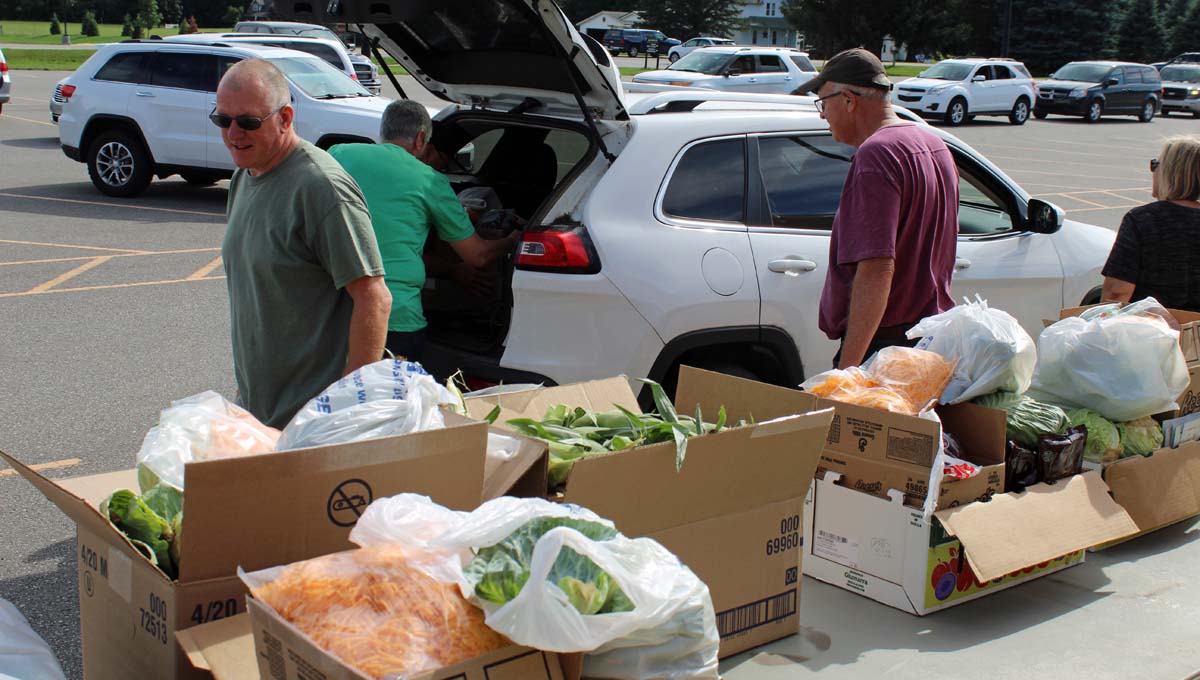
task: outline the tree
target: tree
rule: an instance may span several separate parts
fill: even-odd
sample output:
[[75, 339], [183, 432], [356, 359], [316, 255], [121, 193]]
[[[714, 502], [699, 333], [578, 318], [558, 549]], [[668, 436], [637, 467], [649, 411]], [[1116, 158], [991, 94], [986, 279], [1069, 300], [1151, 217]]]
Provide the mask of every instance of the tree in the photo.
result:
[[81, 23], [81, 34], [84, 36], [95, 37], [100, 35], [99, 26], [94, 15], [91, 10], [87, 10], [83, 16]]
[[179, 27], [179, 34], [183, 35], [186, 34], [193, 34], [199, 32], [195, 17], [191, 16], [186, 19], [181, 21]]
[[1167, 38], [1166, 33], [1160, 21], [1156, 0], [1133, 0], [1122, 21], [1118, 34], [1118, 54], [1120, 58], [1139, 63], [1148, 63], [1158, 60], [1167, 49]]
[[148, 31], [162, 25], [162, 18], [156, 0], [137, 0], [135, 5], [136, 13], [135, 21], [138, 26]]
[[1168, 0], [1160, 10], [1160, 19], [1165, 27], [1169, 27], [1177, 25], [1186, 19], [1194, 0]]
[[806, 42], [815, 47], [815, 51], [826, 58], [841, 50], [856, 47], [863, 47], [877, 54], [882, 50], [882, 39], [888, 35], [903, 35], [916, 17], [910, 3], [903, 0], [882, 0], [867, 3], [860, 0], [786, 0], [781, 9], [784, 15], [796, 29], [804, 34]]
[[133, 20], [129, 14], [125, 14], [122, 27], [121, 36], [126, 37], [132, 37], [134, 30], [134, 24]]
[[51, 35], [59, 35], [61, 32], [61, 28], [57, 13], [52, 14], [50, 26], [49, 31]]
[[183, 24], [182, 8], [180, 0], [161, 0], [161, 13], [165, 22]]
[[1071, 60], [1108, 59], [1115, 56], [1117, 35], [1116, 26], [1120, 5], [1109, 0], [1013, 0], [1011, 55], [1022, 61], [1037, 74], [1050, 73]]
[[1200, 31], [1200, 2], [1195, 2], [1189, 6], [1188, 13], [1176, 24], [1170, 40], [1170, 55], [1174, 56], [1180, 53], [1190, 51], [1196, 51], [1197, 42], [1196, 37]]
[[740, 9], [740, 0], [641, 0], [639, 10], [642, 20], [641, 25], [661, 31], [665, 34], [685, 40], [696, 35], [729, 36], [737, 26]]
[[223, 23], [227, 26], [231, 26], [237, 23], [241, 18], [243, 12], [243, 8], [232, 5], [228, 7], [226, 12], [222, 18]]

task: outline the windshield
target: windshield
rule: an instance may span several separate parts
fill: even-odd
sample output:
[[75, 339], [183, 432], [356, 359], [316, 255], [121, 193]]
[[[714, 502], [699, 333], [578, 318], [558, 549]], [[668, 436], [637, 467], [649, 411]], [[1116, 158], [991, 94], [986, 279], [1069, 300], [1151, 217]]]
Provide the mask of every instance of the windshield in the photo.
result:
[[712, 52], [707, 52], [701, 49], [684, 56], [668, 68], [668, 70], [696, 72], [713, 75], [721, 74], [734, 56], [728, 53]]
[[310, 97], [317, 98], [337, 98], [363, 96], [370, 96], [369, 92], [343, 72], [316, 58], [298, 57], [273, 57], [269, 60], [280, 69], [288, 79]]
[[921, 73], [920, 77], [924, 78], [945, 80], [952, 81], [959, 81], [965, 79], [972, 69], [971, 65], [967, 64], [942, 62]]
[[1167, 66], [1162, 69], [1160, 76], [1163, 81], [1196, 83], [1200, 83], [1200, 67], [1194, 66]]
[[1104, 65], [1080, 63], [1073, 63], [1065, 66], [1060, 69], [1054, 74], [1054, 78], [1058, 80], [1088, 82], [1098, 83], [1105, 79], [1111, 70], [1111, 67]]

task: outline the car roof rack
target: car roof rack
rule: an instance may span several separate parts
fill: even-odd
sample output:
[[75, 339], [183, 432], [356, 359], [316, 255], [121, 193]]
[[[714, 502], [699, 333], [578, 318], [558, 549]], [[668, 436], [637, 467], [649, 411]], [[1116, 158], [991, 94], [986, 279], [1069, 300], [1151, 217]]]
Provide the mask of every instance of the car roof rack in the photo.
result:
[[745, 104], [745, 109], [786, 107], [815, 112], [815, 97], [778, 94], [740, 93], [726, 92], [669, 86], [624, 83], [625, 91], [632, 94], [647, 94], [649, 95], [629, 104], [628, 110], [631, 115], [666, 113], [680, 113], [691, 112], [705, 103]]

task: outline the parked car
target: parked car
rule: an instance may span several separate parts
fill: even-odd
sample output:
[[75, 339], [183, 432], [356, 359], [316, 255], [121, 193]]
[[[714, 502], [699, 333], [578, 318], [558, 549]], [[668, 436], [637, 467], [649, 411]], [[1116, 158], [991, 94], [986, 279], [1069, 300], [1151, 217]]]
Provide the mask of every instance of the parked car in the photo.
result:
[[[352, 79], [359, 80], [355, 66], [343, 43], [339, 40], [306, 36], [286, 35], [267, 35], [244, 33], [197, 33], [192, 34], [166, 37], [165, 41], [195, 43], [236, 45], [241, 44], [260, 45], [294, 50], [307, 53], [322, 59]], [[371, 94], [379, 94], [381, 85], [376, 78], [373, 88], [359, 81]]]
[[633, 82], [640, 83], [692, 87], [735, 92], [751, 92], [785, 94], [790, 93], [816, 74], [817, 70], [806, 53], [791, 48], [726, 46], [701, 48], [673, 63], [668, 69], [642, 73], [634, 76]]
[[[817, 330], [817, 307], [828, 264], [829, 232], [853, 149], [835, 142], [809, 97], [672, 88], [660, 93], [624, 93], [611, 55], [590, 46], [560, 12], [533, 12], [524, 0], [492, 0], [486, 21], [451, 4], [440, 25], [408, 20], [369, 24], [377, 16], [405, 17], [406, 0], [376, 0], [346, 7], [345, 21], [363, 22], [385, 52], [430, 74], [421, 84], [454, 102], [436, 118], [434, 140], [454, 135], [476, 146], [475, 162], [448, 172], [454, 188], [493, 187], [502, 205], [527, 220], [508, 265], [497, 275], [497, 297], [481, 299], [448, 278], [430, 277], [422, 294], [429, 337], [424, 363], [437, 373], [463, 369], [473, 387], [502, 381], [559, 384], [622, 374], [670, 382], [682, 363], [791, 386], [829, 367], [836, 346]], [[949, 145], [960, 171], [960, 232], [953, 292], [956, 299], [978, 293], [1017, 317], [1034, 334], [1062, 308], [1098, 299], [1101, 268], [1114, 241], [1113, 231], [1064, 220], [1062, 211], [1029, 195], [986, 158], [947, 132], [934, 129]], [[423, 50], [441, 30], [460, 37], [446, 53]], [[440, 66], [451, 59], [461, 67], [452, 71]], [[505, 44], [511, 50], [497, 54], [492, 44]], [[705, 48], [685, 59], [725, 48]]]
[[1174, 112], [1190, 113], [1195, 117], [1200, 117], [1200, 64], [1174, 63], [1163, 67], [1159, 73], [1163, 81], [1162, 102], [1161, 111], [1164, 116]]
[[304, 36], [336, 41], [342, 44], [346, 49], [357, 79], [366, 88], [374, 94], [379, 94], [382, 84], [378, 76], [378, 69], [368, 56], [353, 51], [350, 44], [329, 28], [316, 24], [276, 21], [243, 21], [237, 23], [233, 29], [235, 33], [285, 35]]
[[726, 38], [710, 37], [698, 37], [689, 40], [679, 45], [671, 47], [668, 53], [668, 58], [672, 63], [698, 49], [704, 47], [736, 45], [735, 41]]
[[2, 113], [3, 105], [9, 102], [11, 98], [12, 79], [7, 62], [3, 54], [2, 50], [0, 50], [0, 111]]
[[1036, 95], [1035, 83], [1023, 63], [1009, 59], [951, 59], [942, 61], [921, 73], [918, 77], [902, 81], [893, 90], [891, 97], [893, 104], [907, 108], [924, 117], [938, 119], [952, 126], [960, 125], [977, 115], [996, 115], [1007, 116], [1013, 125], [1022, 125], [1028, 120]]
[[1159, 72], [1149, 65], [1104, 61], [1081, 61], [1069, 63], [1050, 75], [1049, 79], [1038, 83], [1038, 96], [1034, 111], [1035, 118], [1044, 119], [1050, 114], [1081, 116], [1089, 123], [1098, 122], [1103, 115], [1133, 115], [1143, 122], [1150, 122], [1159, 109], [1163, 84]]
[[1150, 65], [1160, 71], [1166, 66], [1174, 64], [1200, 64], [1200, 52], [1184, 52], [1167, 61], [1161, 62], [1156, 62]]
[[324, 148], [340, 142], [375, 142], [380, 121], [389, 100], [373, 95], [320, 58], [291, 50], [249, 44], [229, 46], [156, 41], [129, 41], [102, 46], [55, 90], [63, 100], [59, 129], [62, 150], [70, 159], [87, 164], [92, 183], [104, 194], [126, 198], [141, 193], [155, 175], [161, 179], [177, 173], [190, 184], [205, 185], [230, 176], [235, 166], [217, 128], [206, 119], [216, 104], [215, 91], [221, 75], [231, 65], [245, 58], [265, 58], [280, 68], [288, 79], [295, 113], [295, 128], [301, 137]]
[[653, 53], [648, 44], [652, 40], [657, 41], [657, 55], [669, 53], [669, 49], [680, 44], [679, 40], [668, 37], [660, 31], [649, 29], [609, 29], [604, 36], [604, 45], [614, 55], [624, 52], [631, 57], [636, 57], [640, 54]]

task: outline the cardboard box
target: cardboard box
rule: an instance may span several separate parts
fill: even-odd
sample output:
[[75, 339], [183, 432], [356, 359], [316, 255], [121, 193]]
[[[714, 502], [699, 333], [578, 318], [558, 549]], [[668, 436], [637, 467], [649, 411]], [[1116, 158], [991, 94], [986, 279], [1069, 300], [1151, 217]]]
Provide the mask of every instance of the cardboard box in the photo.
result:
[[903, 493], [894, 489], [887, 501], [841, 485], [835, 472], [816, 482], [805, 508], [806, 532], [804, 574], [915, 615], [923, 615], [981, 597], [1082, 562], [1086, 548], [1136, 533], [1137, 527], [1123, 509], [1113, 501], [1098, 473], [1090, 472], [1051, 484], [1039, 484], [1019, 494], [998, 494], [988, 502], [976, 502], [938, 511], [927, 522], [921, 510], [905, 505]]
[[[274, 680], [338, 680], [343, 679], [366, 680], [364, 676], [318, 648], [304, 635], [268, 608], [252, 599], [248, 602], [250, 613], [181, 631], [176, 634], [180, 645], [189, 660], [196, 668], [210, 673], [215, 680], [253, 680], [259, 678]], [[517, 646], [513, 646], [452, 667], [414, 677], [413, 680], [563, 680], [557, 655]]]
[[[238, 565], [250, 570], [288, 563], [350, 548], [348, 535], [359, 515], [372, 499], [407, 491], [425, 494], [447, 507], [468, 511], [478, 506], [484, 494], [487, 425], [453, 415], [444, 429], [341, 445], [238, 458], [191, 463], [186, 466], [183, 525], [184, 543], [179, 580], [170, 581], [98, 512], [98, 504], [117, 488], [138, 489], [135, 469], [52, 481], [1, 451], [0, 456], [77, 523], [78, 579], [85, 678], [203, 678], [207, 675], [192, 668], [173, 640], [177, 630], [244, 612], [245, 588], [235, 574]], [[545, 475], [544, 448], [526, 445], [510, 464]], [[502, 472], [520, 480], [526, 474], [507, 467]]]
[[[624, 535], [653, 537], [679, 557], [710, 588], [721, 638], [721, 658], [799, 632], [800, 577], [803, 501], [827, 436], [832, 412], [821, 408], [810, 394], [686, 367], [681, 370], [675, 402], [680, 413], [693, 414], [699, 405], [706, 420], [714, 421], [722, 404], [732, 424], [744, 419], [758, 424], [690, 439], [682, 471], [675, 470], [676, 449], [673, 443], [639, 447], [617, 453], [586, 457], [574, 465], [561, 500], [583, 506], [612, 521]], [[498, 405], [502, 408], [497, 426], [517, 417], [542, 418], [547, 408], [558, 403], [605, 411], [617, 404], [635, 411], [641, 410], [628, 379], [620, 378], [466, 399], [470, 413], [480, 418]]]
[[830, 400], [820, 400], [821, 404], [836, 409], [829, 439], [818, 469], [818, 480], [828, 471], [838, 472], [845, 486], [886, 499], [891, 489], [901, 490], [910, 500], [919, 502], [927, 496], [932, 462], [940, 444], [942, 427], [957, 439], [969, 461], [981, 465], [980, 473], [968, 480], [944, 479], [939, 491], [938, 508], [950, 507], [988, 498], [1004, 491], [1006, 417], [1003, 412], [968, 403], [941, 407], [936, 410], [943, 423]]

